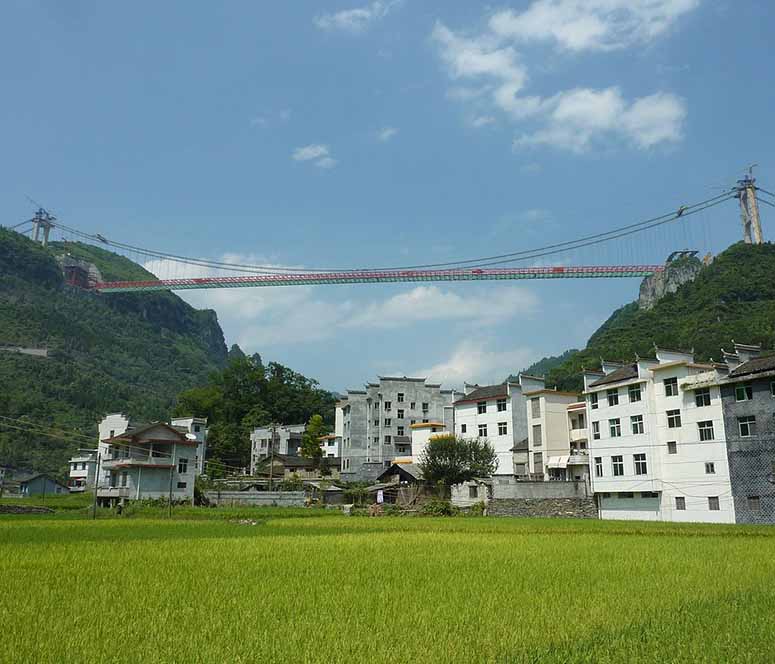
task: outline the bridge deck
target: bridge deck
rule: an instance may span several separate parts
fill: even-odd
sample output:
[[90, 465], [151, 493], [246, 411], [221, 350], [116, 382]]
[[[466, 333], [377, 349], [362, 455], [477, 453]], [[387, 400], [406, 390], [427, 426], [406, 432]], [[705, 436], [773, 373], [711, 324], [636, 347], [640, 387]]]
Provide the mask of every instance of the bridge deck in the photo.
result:
[[537, 267], [521, 268], [485, 268], [441, 270], [375, 271], [356, 271], [321, 273], [304, 273], [260, 274], [220, 277], [205, 277], [140, 281], [125, 281], [97, 283], [92, 287], [101, 292], [124, 292], [248, 287], [266, 287], [308, 285], [372, 283], [512, 280], [578, 278], [625, 278], [646, 277], [665, 270], [663, 265], [632, 265], [626, 266]]

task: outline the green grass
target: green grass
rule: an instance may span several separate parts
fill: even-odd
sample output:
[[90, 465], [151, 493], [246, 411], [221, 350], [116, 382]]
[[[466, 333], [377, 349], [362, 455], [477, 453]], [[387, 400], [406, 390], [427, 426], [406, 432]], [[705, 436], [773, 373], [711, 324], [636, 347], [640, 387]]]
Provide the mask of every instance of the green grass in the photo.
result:
[[[775, 662], [775, 592], [775, 529], [558, 520], [351, 518], [314, 511], [320, 518], [278, 518], [279, 510], [191, 510], [172, 520], [134, 518], [83, 520], [46, 518], [0, 519], [0, 662], [141, 661], [244, 662], [686, 662]], [[243, 527], [230, 520], [244, 514], [254, 514], [260, 525]]]

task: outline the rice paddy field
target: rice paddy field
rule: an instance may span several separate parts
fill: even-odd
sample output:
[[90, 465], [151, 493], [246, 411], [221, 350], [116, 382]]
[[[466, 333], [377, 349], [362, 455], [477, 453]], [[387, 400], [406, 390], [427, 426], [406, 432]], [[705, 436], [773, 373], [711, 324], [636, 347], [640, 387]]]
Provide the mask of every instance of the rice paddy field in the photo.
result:
[[[75, 514], [0, 517], [0, 662], [768, 662], [775, 661], [775, 530], [767, 528], [472, 518], [346, 517], [315, 510], [196, 511], [192, 507], [169, 519], [139, 515], [91, 521]], [[257, 525], [238, 523], [245, 516]]]

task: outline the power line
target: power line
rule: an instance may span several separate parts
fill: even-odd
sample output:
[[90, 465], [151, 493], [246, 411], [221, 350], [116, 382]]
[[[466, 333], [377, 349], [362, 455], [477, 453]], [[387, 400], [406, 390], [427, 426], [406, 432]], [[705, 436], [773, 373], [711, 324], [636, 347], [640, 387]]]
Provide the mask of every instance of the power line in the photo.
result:
[[773, 203], [765, 199], [761, 198], [757, 196], [756, 199], [758, 202], [763, 203], [769, 206], [774, 207], [775, 207], [775, 203]]
[[757, 190], [769, 195], [773, 197], [775, 197], [775, 193], [770, 192], [767, 190], [759, 186], [758, 186], [753, 187]]

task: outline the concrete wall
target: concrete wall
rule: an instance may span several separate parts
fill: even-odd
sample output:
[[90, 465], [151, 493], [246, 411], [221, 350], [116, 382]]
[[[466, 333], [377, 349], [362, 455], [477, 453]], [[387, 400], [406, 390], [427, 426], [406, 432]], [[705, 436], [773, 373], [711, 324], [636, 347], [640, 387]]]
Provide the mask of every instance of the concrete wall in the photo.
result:
[[210, 491], [205, 494], [210, 503], [217, 506], [270, 506], [274, 505], [287, 507], [304, 506], [305, 495], [304, 491], [281, 492], [277, 491]]
[[503, 516], [541, 518], [553, 517], [562, 518], [583, 518], [594, 519], [599, 517], [593, 498], [557, 498], [531, 499], [498, 499], [490, 501], [487, 508], [489, 516]]
[[[775, 455], [775, 400], [771, 387], [775, 377], [721, 386], [721, 391], [727, 441], [727, 452], [736, 520], [739, 523], [775, 523]], [[741, 437], [737, 417], [755, 416], [757, 432], [755, 436]], [[750, 384], [753, 390], [753, 399], [737, 402], [735, 394], [735, 386]], [[749, 497], [759, 496], [760, 511], [752, 510], [749, 504]]]
[[589, 494], [586, 483], [582, 481], [515, 481], [507, 483], [495, 482], [492, 488], [492, 500], [507, 499], [556, 499], [560, 498], [575, 499], [587, 498]]

